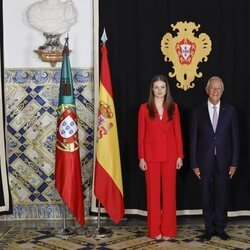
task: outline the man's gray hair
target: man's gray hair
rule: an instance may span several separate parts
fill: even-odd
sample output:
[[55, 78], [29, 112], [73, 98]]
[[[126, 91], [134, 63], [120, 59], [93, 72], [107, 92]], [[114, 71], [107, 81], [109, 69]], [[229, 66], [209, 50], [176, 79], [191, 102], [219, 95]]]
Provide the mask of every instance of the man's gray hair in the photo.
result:
[[206, 88], [207, 87], [208, 88], [212, 80], [217, 79], [221, 81], [222, 89], [224, 89], [224, 84], [221, 78], [217, 76], [213, 76], [208, 80]]

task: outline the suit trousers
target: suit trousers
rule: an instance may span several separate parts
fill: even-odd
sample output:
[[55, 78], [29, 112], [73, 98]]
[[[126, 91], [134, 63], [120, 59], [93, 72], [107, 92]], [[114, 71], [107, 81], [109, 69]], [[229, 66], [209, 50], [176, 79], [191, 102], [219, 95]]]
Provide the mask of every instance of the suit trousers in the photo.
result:
[[227, 211], [229, 192], [229, 180], [230, 180], [228, 171], [224, 170], [224, 171], [219, 170], [215, 155], [213, 163], [211, 161], [211, 169], [210, 169], [204, 173], [201, 171], [202, 198], [203, 216], [206, 230], [212, 233], [216, 232], [220, 233], [224, 231], [227, 223]]
[[163, 236], [174, 237], [176, 234], [176, 161], [169, 161], [167, 162], [147, 162], [147, 169], [145, 173], [146, 177], [147, 199], [147, 212], [148, 236], [152, 238], [157, 236], [161, 234]]

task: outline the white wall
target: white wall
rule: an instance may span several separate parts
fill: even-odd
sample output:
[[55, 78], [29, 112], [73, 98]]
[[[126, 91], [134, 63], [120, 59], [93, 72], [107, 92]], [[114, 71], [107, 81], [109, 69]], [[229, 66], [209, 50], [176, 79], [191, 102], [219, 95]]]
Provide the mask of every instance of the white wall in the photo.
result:
[[[39, 46], [44, 44], [45, 40], [43, 34], [30, 26], [27, 21], [26, 16], [26, 12], [29, 6], [39, 0], [3, 0], [3, 14], [4, 36], [4, 68], [46, 68], [50, 67], [50, 63], [43, 62], [39, 59], [37, 54], [32, 51], [38, 49]], [[78, 12], [78, 21], [69, 29], [69, 46], [72, 51], [70, 55], [71, 63], [72, 67], [88, 68], [93, 67], [93, 9], [92, 0], [73, 0]], [[64, 36], [62, 36], [61, 43], [64, 44]], [[61, 63], [57, 63], [56, 67], [60, 67]]]

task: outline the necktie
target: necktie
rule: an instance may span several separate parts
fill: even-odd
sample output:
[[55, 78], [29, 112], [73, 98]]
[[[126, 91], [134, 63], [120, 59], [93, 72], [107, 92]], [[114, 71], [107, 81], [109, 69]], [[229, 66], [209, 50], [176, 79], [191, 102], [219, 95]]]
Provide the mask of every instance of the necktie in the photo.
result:
[[213, 106], [214, 112], [213, 111], [212, 124], [214, 132], [216, 131], [216, 130], [218, 119], [217, 107], [215, 106]]

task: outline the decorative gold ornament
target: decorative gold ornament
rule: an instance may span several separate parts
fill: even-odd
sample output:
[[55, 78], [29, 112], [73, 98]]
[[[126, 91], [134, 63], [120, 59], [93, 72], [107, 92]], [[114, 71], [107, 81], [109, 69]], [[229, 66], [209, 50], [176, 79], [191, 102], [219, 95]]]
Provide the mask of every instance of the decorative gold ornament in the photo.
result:
[[177, 36], [173, 37], [171, 33], [166, 33], [163, 37], [161, 41], [161, 52], [165, 55], [164, 60], [167, 61], [171, 61], [173, 65], [174, 72], [170, 72], [169, 75], [171, 78], [176, 76], [177, 82], [176, 86], [186, 91], [191, 88], [194, 88], [195, 84], [194, 82], [195, 77], [201, 78], [203, 74], [201, 72], [197, 73], [198, 67], [198, 62], [205, 62], [209, 59], [206, 57], [210, 54], [211, 50], [212, 43], [209, 36], [204, 33], [200, 33], [199, 37], [195, 37], [193, 31], [199, 31], [200, 25], [196, 25], [192, 22], [187, 23], [186, 21], [184, 22], [177, 22], [176, 25], [171, 25], [173, 31], [178, 30]]
[[54, 67], [55, 67], [57, 62], [62, 62], [63, 57], [62, 54], [63, 50], [42, 50], [38, 49], [40, 50], [34, 50], [34, 52], [38, 54], [39, 58], [44, 62], [49, 62], [53, 68]]
[[[44, 44], [38, 47], [38, 50], [34, 50], [35, 53], [37, 53], [40, 59], [45, 62], [49, 62], [53, 68], [54, 67], [55, 67], [57, 62], [62, 62], [63, 60], [63, 50], [64, 48], [60, 41], [60, 34], [48, 34], [44, 33], [43, 35], [45, 36], [46, 40]], [[65, 39], [67, 38], [68, 40], [68, 33], [67, 36], [66, 35]], [[69, 53], [71, 53], [71, 50], [69, 50]]]

